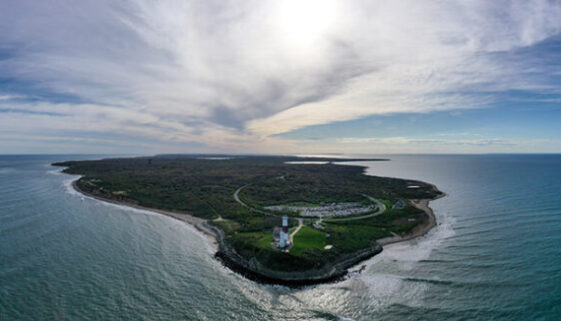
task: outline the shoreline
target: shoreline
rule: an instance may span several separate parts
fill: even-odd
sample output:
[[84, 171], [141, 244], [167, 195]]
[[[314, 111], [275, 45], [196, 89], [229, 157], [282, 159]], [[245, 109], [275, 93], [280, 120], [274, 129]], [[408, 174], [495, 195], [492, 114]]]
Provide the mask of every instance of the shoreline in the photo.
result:
[[172, 218], [189, 225], [194, 228], [204, 236], [208, 240], [210, 245], [212, 245], [215, 253], [218, 251], [219, 244], [216, 233], [211, 227], [209, 227], [205, 220], [186, 213], [176, 213], [153, 208], [145, 207], [132, 203], [124, 201], [118, 201], [101, 197], [84, 191], [78, 187], [77, 182], [80, 178], [75, 179], [71, 184], [75, 191], [85, 196], [90, 197], [96, 200], [116, 205], [129, 207], [134, 209], [152, 212]]
[[[406, 235], [402, 236], [396, 236], [383, 238], [376, 241], [383, 246], [396, 243], [401, 242], [409, 241], [422, 236], [426, 235], [432, 229], [437, 226], [436, 217], [433, 210], [430, 206], [430, 202], [440, 199], [448, 195], [444, 192], [440, 192], [443, 193], [437, 197], [433, 199], [429, 199], [409, 200], [413, 206], [427, 214], [428, 218], [428, 222], [415, 228], [412, 232]], [[435, 185], [429, 184], [431, 185], [436, 189]]]
[[[278, 284], [293, 287], [298, 287], [342, 281], [352, 268], [382, 252], [383, 246], [400, 242], [408, 241], [425, 235], [437, 225], [434, 213], [430, 206], [430, 202], [446, 196], [445, 192], [433, 199], [410, 200], [412, 205], [427, 214], [429, 222], [415, 228], [412, 232], [402, 236], [387, 237], [376, 241], [371, 247], [346, 256], [334, 263], [317, 270], [292, 273], [286, 273], [267, 269], [255, 260], [248, 260], [241, 257], [224, 240], [224, 234], [222, 230], [208, 224], [207, 220], [196, 217], [187, 213], [178, 213], [141, 206], [133, 203], [105, 198], [81, 190], [77, 183], [80, 177], [70, 183], [74, 190], [81, 194], [94, 199], [116, 205], [125, 206], [135, 209], [147, 211], [167, 216], [187, 224], [193, 227], [204, 236], [212, 247], [214, 257], [221, 262], [224, 266], [250, 280], [265, 284]], [[435, 185], [426, 183], [433, 188], [438, 191]]]

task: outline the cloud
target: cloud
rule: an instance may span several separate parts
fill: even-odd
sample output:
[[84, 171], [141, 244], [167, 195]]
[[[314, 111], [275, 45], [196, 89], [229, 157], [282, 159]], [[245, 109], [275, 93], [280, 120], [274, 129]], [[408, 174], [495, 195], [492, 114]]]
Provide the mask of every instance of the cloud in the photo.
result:
[[[217, 0], [197, 1], [169, 0], [156, 1], [132, 0], [117, 2], [105, 0], [83, 1], [58, 0], [46, 2], [22, 0], [4, 4], [0, 16], [0, 73], [8, 86], [0, 90], [0, 108], [11, 111], [2, 115], [0, 125], [4, 133], [38, 135], [47, 131], [51, 136], [112, 133], [167, 143], [200, 142], [215, 150], [276, 150], [281, 146], [290, 150], [291, 142], [269, 136], [308, 126], [364, 117], [369, 115], [405, 112], [423, 112], [486, 107], [496, 99], [496, 93], [509, 90], [560, 91], [551, 82], [561, 71], [546, 61], [555, 57], [538, 57], [523, 50], [561, 33], [561, 3], [552, 1], [387, 1], [383, 2], [322, 0], [250, 1]], [[71, 97], [73, 101], [49, 101], [49, 95]], [[34, 100], [23, 98], [36, 96], [38, 92], [47, 93]]]
[[19, 96], [15, 95], [0, 95], [0, 101], [12, 100], [15, 99], [19, 98]]
[[252, 121], [249, 127], [264, 135], [281, 133], [310, 125], [355, 119], [369, 115], [402, 112], [427, 112], [467, 108], [482, 108], [492, 103], [497, 92], [512, 90], [525, 90], [529, 91], [552, 90], [550, 78], [543, 76], [552, 74], [551, 66], [547, 66], [519, 49], [536, 43], [560, 32], [561, 22], [555, 16], [561, 13], [561, 7], [547, 2], [481, 2], [476, 1], [457, 3], [396, 1], [372, 6], [354, 20], [352, 34], [361, 33], [366, 36], [347, 40], [347, 47], [355, 52], [354, 64], [362, 64], [362, 69], [371, 71], [345, 81], [345, 88], [335, 95], [306, 104], [298, 105], [266, 118]]
[[331, 151], [333, 146], [338, 146], [338, 152], [357, 155], [364, 154], [385, 154], [402, 153], [405, 151], [408, 153], [421, 153], [426, 154], [437, 153], [522, 153], [557, 153], [561, 147], [561, 139], [520, 139], [499, 137], [470, 139], [454, 138], [441, 139], [437, 138], [415, 138], [401, 137], [397, 136], [380, 138], [376, 137], [343, 137], [331, 140], [329, 139], [321, 141], [299, 141], [301, 145], [297, 151], [301, 153], [319, 154]]
[[518, 145], [515, 141], [502, 138], [469, 139], [428, 139], [412, 138], [398, 137], [376, 138], [365, 138], [345, 137], [337, 139], [337, 142], [343, 144], [390, 144], [394, 145], [399, 144], [415, 144], [460, 145], [480, 146], [501, 145]]

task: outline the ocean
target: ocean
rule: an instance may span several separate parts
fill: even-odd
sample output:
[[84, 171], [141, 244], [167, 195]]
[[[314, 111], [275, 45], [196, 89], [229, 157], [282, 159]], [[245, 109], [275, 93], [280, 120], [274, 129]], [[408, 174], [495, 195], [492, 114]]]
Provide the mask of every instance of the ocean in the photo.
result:
[[165, 216], [106, 203], [83, 196], [73, 191], [69, 183], [77, 177], [60, 173], [60, 169], [48, 165], [55, 161], [98, 158], [84, 155], [52, 156], [0, 156], [0, 320], [523, 320], [561, 320], [561, 155], [389, 155], [390, 162], [363, 162], [368, 174], [423, 180], [434, 184], [448, 196], [431, 203], [439, 225], [424, 236], [413, 241], [386, 246], [382, 253], [363, 263], [366, 267], [360, 274], [358, 265], [345, 281], [296, 289], [254, 283], [222, 266], [212, 255], [212, 249], [206, 238], [190, 226]]

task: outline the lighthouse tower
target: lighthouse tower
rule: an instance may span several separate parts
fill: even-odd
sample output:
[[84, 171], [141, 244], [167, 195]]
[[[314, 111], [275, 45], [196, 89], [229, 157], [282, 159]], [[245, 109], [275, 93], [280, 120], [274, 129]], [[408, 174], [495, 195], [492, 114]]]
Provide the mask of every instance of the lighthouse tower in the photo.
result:
[[286, 215], [284, 215], [282, 221], [282, 225], [280, 233], [279, 247], [283, 248], [289, 245], [289, 238], [288, 219]]

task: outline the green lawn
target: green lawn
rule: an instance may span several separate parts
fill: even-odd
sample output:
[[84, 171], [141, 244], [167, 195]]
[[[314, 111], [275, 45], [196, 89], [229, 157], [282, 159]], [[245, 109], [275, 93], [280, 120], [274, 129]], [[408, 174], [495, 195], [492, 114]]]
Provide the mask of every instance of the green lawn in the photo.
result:
[[[241, 232], [237, 233], [238, 238], [239, 237], [246, 237], [251, 238], [255, 240], [255, 244], [258, 248], [267, 249], [272, 249], [273, 247], [272, 245], [273, 241], [273, 232], [271, 228], [271, 231], [251, 232]], [[289, 233], [292, 233], [296, 228], [297, 227], [293, 227], [289, 229]], [[302, 230], [298, 233], [298, 234], [302, 232]]]
[[390, 200], [383, 199], [379, 200], [379, 201], [385, 205], [387, 209], [391, 209], [392, 207], [392, 202]]
[[290, 254], [298, 256], [302, 255], [306, 250], [311, 250], [318, 249], [322, 250], [327, 244], [326, 236], [324, 232], [319, 231], [307, 226], [303, 226], [300, 230], [294, 237], [294, 244], [290, 250]]
[[240, 224], [234, 221], [228, 220], [224, 220], [220, 221], [213, 221], [212, 224], [216, 225], [222, 228], [226, 234], [230, 234], [236, 231], [240, 226]]
[[241, 237], [248, 237], [252, 238], [256, 240], [254, 244], [256, 246], [259, 248], [266, 249], [272, 249], [273, 238], [273, 234], [272, 231], [270, 232], [256, 232], [238, 233], [237, 235]]
[[363, 226], [355, 223], [357, 225], [349, 225], [327, 224], [327, 230], [331, 235], [330, 243], [338, 250], [345, 253], [359, 250], [371, 246], [374, 240], [391, 235], [389, 233], [380, 228], [372, 226]]

